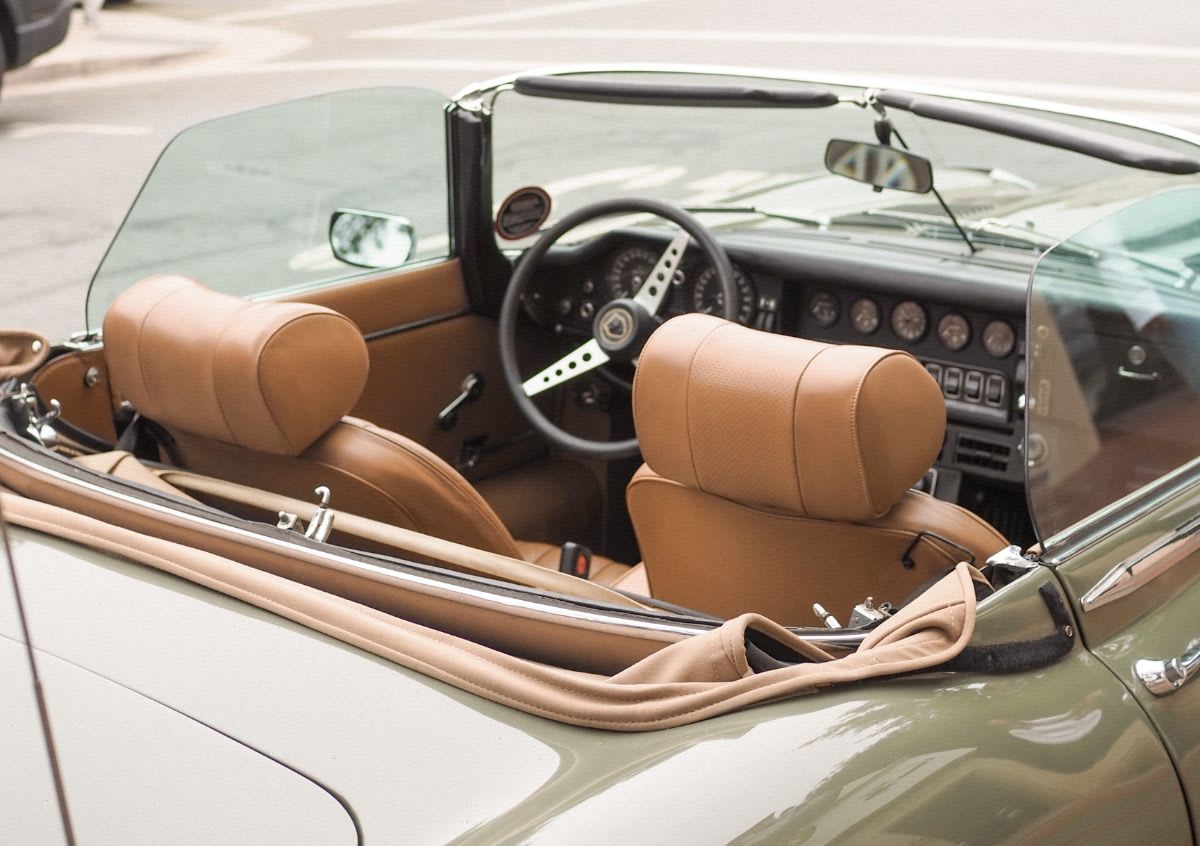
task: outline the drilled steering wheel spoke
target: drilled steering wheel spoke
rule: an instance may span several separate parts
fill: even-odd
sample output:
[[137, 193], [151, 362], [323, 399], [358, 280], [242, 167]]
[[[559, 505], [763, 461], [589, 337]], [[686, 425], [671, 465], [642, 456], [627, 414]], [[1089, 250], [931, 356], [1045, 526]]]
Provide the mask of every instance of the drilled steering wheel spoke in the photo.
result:
[[564, 383], [582, 374], [593, 370], [609, 361], [609, 357], [595, 339], [591, 339], [556, 362], [525, 381], [522, 386], [526, 396], [531, 397]]
[[643, 307], [651, 314], [656, 314], [670, 288], [673, 277], [679, 268], [684, 253], [690, 241], [690, 235], [682, 229], [671, 241], [648, 276], [632, 299]]

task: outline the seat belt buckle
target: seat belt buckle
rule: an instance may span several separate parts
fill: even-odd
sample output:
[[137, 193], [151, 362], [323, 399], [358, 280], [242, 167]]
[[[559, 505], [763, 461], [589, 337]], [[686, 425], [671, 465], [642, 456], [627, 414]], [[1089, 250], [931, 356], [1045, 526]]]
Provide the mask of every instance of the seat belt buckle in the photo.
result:
[[592, 557], [592, 551], [587, 546], [573, 542], [565, 542], [561, 548], [559, 566], [559, 572], [585, 579], [589, 579]]

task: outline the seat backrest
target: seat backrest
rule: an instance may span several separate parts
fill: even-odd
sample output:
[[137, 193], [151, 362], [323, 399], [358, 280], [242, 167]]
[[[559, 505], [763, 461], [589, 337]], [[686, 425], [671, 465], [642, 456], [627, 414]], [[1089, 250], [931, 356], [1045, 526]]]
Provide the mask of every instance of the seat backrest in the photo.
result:
[[852, 606], [868, 598], [896, 603], [921, 584], [962, 559], [980, 563], [1007, 543], [997, 531], [965, 509], [910, 490], [936, 459], [944, 437], [945, 409], [940, 390], [918, 361], [904, 352], [871, 347], [832, 345], [756, 331], [711, 316], [692, 314], [671, 319], [653, 334], [639, 360], [633, 399], [636, 429], [646, 463], [629, 484], [627, 498], [653, 596], [723, 616], [756, 610], [786, 624], [817, 624], [811, 605], [817, 601], [844, 621]]
[[309, 501], [318, 485], [330, 487], [334, 508], [516, 558], [517, 546], [495, 513], [460, 474], [435, 455], [407, 438], [346, 415], [357, 402], [367, 379], [368, 353], [360, 331], [348, 318], [322, 307], [296, 303], [253, 302], [209, 290], [193, 280], [177, 276], [152, 276], [124, 291], [109, 309], [104, 322], [105, 355], [116, 400], [127, 402], [170, 434], [171, 460], [192, 471]]

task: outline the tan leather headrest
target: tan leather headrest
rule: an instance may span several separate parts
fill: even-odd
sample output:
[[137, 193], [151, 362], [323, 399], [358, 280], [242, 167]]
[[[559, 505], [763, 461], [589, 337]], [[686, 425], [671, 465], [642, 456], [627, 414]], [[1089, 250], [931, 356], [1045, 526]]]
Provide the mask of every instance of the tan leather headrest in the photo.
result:
[[296, 303], [254, 302], [209, 290], [193, 280], [178, 276], [156, 275], [143, 280], [122, 293], [107, 311], [103, 326], [106, 359], [114, 389], [143, 415], [166, 426], [257, 451], [282, 455], [298, 455], [339, 421], [356, 404], [365, 384], [368, 368], [367, 351], [360, 331], [348, 318], [321, 307]]
[[862, 521], [884, 515], [933, 463], [943, 443], [946, 410], [939, 388], [917, 360], [907, 353], [870, 347], [831, 345], [754, 330], [711, 316], [690, 313], [668, 321], [651, 336], [638, 362], [633, 399], [636, 428], [645, 462], [658, 475], [720, 497], [789, 514], [835, 521]]

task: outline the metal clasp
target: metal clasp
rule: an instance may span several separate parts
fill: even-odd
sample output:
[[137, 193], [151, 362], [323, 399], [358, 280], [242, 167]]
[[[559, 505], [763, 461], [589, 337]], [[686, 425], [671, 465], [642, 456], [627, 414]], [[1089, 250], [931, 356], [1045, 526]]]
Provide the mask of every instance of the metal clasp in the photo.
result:
[[318, 499], [317, 506], [307, 528], [304, 528], [297, 514], [285, 511], [278, 512], [277, 528], [291, 531], [302, 532], [307, 538], [320, 542], [326, 542], [332, 530], [335, 517], [335, 512], [328, 507], [332, 493], [329, 488], [323, 485], [316, 488], [314, 492]]
[[51, 399], [45, 412], [39, 412], [39, 401], [36, 391], [27, 383], [22, 383], [16, 392], [8, 395], [8, 399], [19, 405], [26, 420], [25, 433], [45, 448], [54, 448], [60, 440], [57, 432], [50, 424], [61, 415], [61, 403], [56, 399]]

